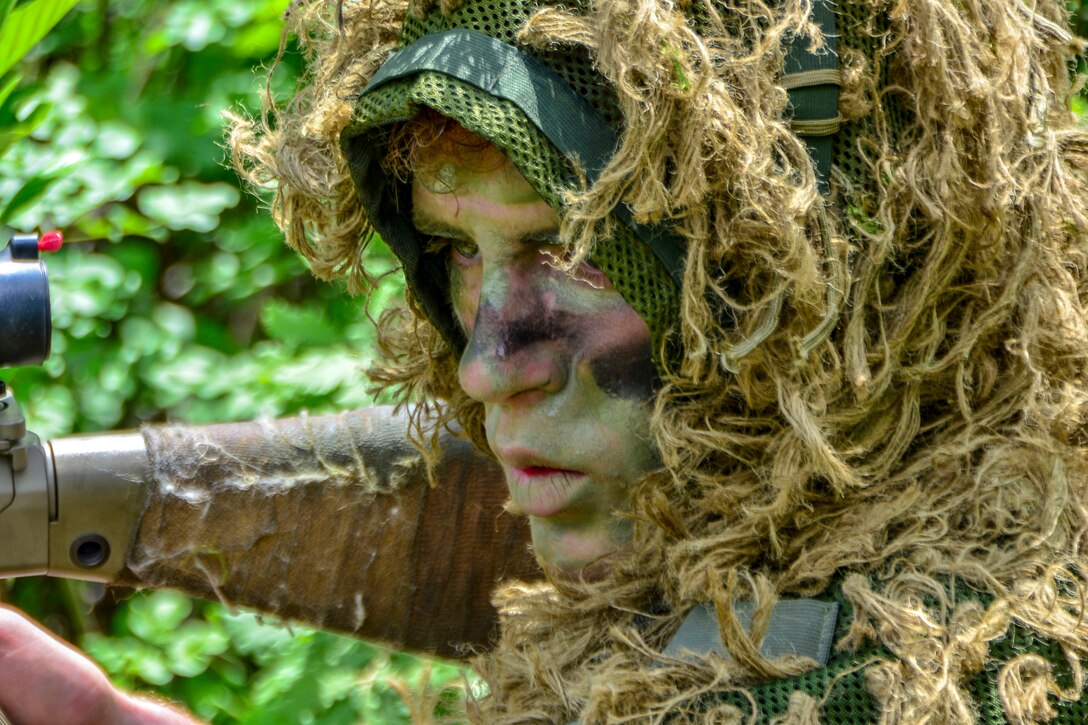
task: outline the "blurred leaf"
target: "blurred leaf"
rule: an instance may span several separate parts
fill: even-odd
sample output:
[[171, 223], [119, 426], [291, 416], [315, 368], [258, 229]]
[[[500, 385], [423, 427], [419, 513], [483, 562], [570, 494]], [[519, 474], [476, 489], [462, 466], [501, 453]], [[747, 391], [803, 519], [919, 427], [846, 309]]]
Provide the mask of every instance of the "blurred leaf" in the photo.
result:
[[0, 224], [5, 224], [26, 207], [35, 201], [54, 183], [63, 175], [63, 171], [31, 177], [22, 187], [15, 193], [0, 212]]
[[9, 16], [11, 11], [15, 4], [15, 0], [0, 0], [0, 29], [1, 31]]
[[145, 597], [135, 600], [128, 610], [127, 624], [133, 634], [150, 643], [163, 643], [171, 640], [176, 630], [192, 611], [192, 603], [186, 596], [170, 591], [156, 591]]
[[169, 639], [166, 649], [171, 670], [176, 674], [187, 677], [193, 677], [206, 671], [210, 665], [213, 657], [222, 654], [229, 647], [229, 640], [226, 634], [204, 622], [188, 622]]
[[38, 128], [52, 110], [52, 104], [42, 103], [35, 108], [25, 119], [17, 123], [0, 126], [0, 157], [4, 154], [12, 144], [29, 136]]
[[224, 183], [203, 184], [195, 182], [184, 182], [178, 185], [167, 187], [149, 187], [142, 190], [137, 199], [140, 211], [150, 218], [160, 222], [171, 229], [178, 230], [188, 229], [200, 232], [210, 232], [215, 228], [223, 211], [238, 204], [240, 197], [239, 190]]
[[[0, 89], [0, 106], [3, 106], [8, 100], [13, 92], [19, 84], [22, 79], [21, 75], [15, 74], [10, 77]], [[4, 11], [2, 7], [2, 0], [0, 0], [0, 16]], [[13, 0], [8, 0], [9, 7]]]
[[130, 672], [149, 684], [162, 686], [174, 680], [174, 674], [170, 669], [161, 651], [150, 647], [135, 647], [132, 655]]
[[262, 309], [260, 318], [262, 327], [271, 338], [290, 345], [306, 345], [325, 346], [335, 344], [341, 337], [341, 331], [327, 319], [327, 315], [319, 307], [308, 307], [294, 306], [281, 301], [273, 301]]
[[283, 650], [287, 646], [300, 634], [310, 632], [305, 628], [296, 628], [294, 632], [281, 624], [263, 621], [257, 614], [246, 612], [241, 612], [234, 615], [222, 618], [224, 630], [229, 634], [239, 653], [259, 659]]
[[104, 158], [117, 160], [131, 157], [139, 147], [140, 143], [137, 132], [127, 125], [115, 121], [99, 124], [94, 142], [94, 147], [100, 156]]
[[[0, 29], [0, 75], [4, 74], [53, 28], [62, 17], [76, 4], [76, 0], [35, 0], [11, 11], [12, 2], [5, 2], [6, 10], [10, 11]], [[0, 4], [0, 16], [5, 14], [5, 6]]]

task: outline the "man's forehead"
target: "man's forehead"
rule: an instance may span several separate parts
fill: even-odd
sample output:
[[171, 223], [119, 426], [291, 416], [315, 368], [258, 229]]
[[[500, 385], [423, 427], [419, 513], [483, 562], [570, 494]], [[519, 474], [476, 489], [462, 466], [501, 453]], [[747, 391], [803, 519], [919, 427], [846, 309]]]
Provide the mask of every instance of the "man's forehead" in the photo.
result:
[[[497, 148], [489, 145], [486, 149], [473, 149], [466, 155], [456, 150], [450, 151], [443, 149], [440, 153], [429, 156], [427, 162], [417, 165], [411, 177], [413, 204], [413, 220], [425, 221], [429, 217], [449, 217], [449, 212], [442, 213], [437, 210], [441, 206], [451, 206], [455, 216], [460, 207], [460, 202], [470, 200], [479, 208], [493, 207], [497, 214], [504, 215], [509, 207], [522, 207], [526, 210], [547, 204], [513, 163]], [[425, 200], [424, 208], [420, 209], [420, 200]], [[533, 211], [533, 216], [538, 216], [540, 211]]]
[[418, 232], [425, 235], [472, 242], [474, 235], [482, 231], [481, 226], [517, 227], [517, 232], [511, 240], [539, 245], [559, 244], [559, 217], [537, 194], [513, 195], [503, 198], [494, 198], [485, 193], [458, 198], [457, 192], [445, 193], [422, 186], [413, 185], [412, 224]]

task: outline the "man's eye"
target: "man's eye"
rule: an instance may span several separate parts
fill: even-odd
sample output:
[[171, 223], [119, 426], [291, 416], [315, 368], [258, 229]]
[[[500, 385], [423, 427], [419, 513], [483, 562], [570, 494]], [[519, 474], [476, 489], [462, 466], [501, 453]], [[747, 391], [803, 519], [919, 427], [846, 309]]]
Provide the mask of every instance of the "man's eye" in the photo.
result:
[[453, 260], [463, 264], [475, 261], [479, 254], [479, 248], [475, 243], [463, 240], [457, 240], [445, 237], [431, 236], [427, 241], [425, 248], [425, 253], [441, 256], [450, 256]]
[[455, 256], [460, 258], [460, 261], [474, 261], [479, 255], [479, 246], [472, 242], [459, 240], [451, 240], [450, 246]]

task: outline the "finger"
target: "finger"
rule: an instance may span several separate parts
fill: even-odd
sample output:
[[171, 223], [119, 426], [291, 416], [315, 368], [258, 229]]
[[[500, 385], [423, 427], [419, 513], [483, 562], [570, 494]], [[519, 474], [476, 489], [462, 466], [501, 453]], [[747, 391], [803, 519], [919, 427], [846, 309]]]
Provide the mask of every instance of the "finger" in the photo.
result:
[[115, 721], [116, 700], [113, 688], [100, 668], [74, 647], [12, 608], [0, 605], [0, 704], [9, 720], [20, 725], [77, 725]]

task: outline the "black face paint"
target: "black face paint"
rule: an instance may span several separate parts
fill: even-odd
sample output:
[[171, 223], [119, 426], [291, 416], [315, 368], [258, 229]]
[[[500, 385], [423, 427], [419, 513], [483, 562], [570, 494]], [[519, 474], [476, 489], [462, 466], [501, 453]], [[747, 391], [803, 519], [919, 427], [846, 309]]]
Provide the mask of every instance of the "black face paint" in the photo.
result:
[[474, 345], [490, 345], [494, 347], [496, 357], [500, 360], [506, 360], [517, 355], [521, 351], [538, 343], [549, 342], [566, 338], [571, 339], [577, 317], [569, 312], [551, 310], [538, 300], [527, 313], [512, 321], [504, 321], [495, 306], [485, 300], [480, 307], [476, 322], [476, 330], [483, 329], [495, 331], [493, 339], [485, 341], [477, 340]]
[[623, 345], [615, 347], [591, 360], [591, 368], [594, 379], [599, 388], [611, 397], [633, 399], [641, 401], [649, 400], [656, 392], [660, 383], [655, 367], [652, 363], [651, 342], [647, 339], [629, 341]]
[[[550, 309], [538, 300], [526, 314], [505, 322], [499, 311], [492, 303], [486, 301], [481, 304], [477, 317], [473, 345], [477, 350], [490, 349], [498, 360], [508, 360], [534, 345], [559, 341], [586, 351], [592, 347], [584, 341], [590, 331], [582, 329], [578, 314]], [[609, 397], [645, 401], [653, 397], [661, 383], [652, 360], [651, 341], [647, 338], [628, 341], [592, 358], [589, 365], [596, 385]], [[491, 331], [486, 340], [479, 334], [481, 330]]]

